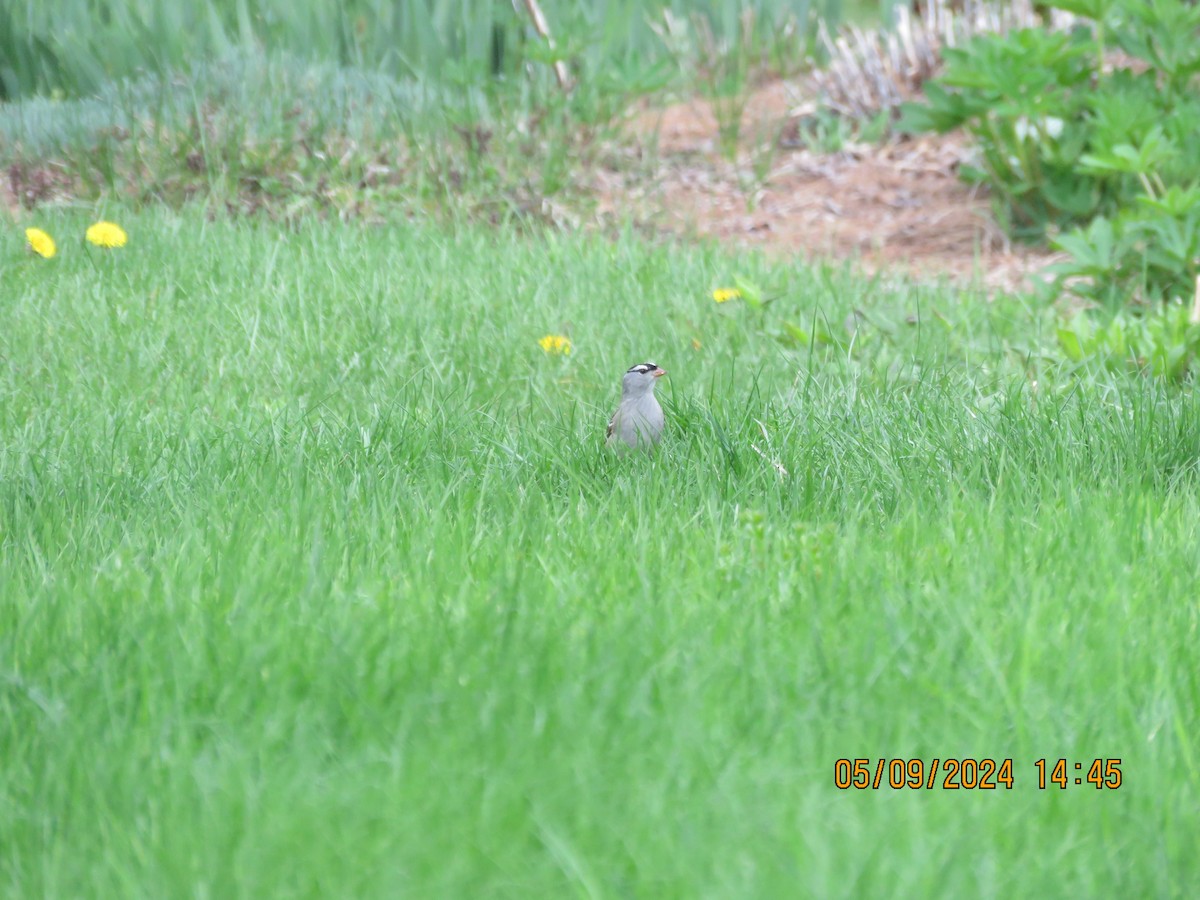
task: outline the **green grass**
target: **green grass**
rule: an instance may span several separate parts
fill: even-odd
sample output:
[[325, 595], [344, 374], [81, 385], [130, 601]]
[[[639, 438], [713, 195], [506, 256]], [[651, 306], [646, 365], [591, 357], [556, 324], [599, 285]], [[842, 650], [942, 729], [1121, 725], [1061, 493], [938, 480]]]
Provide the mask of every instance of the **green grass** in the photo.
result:
[[[1045, 317], [1015, 301], [863, 280], [841, 270], [783, 267], [706, 250], [468, 228], [212, 222], [191, 209], [109, 215], [131, 233], [123, 251], [83, 250], [83, 213], [43, 215], [61, 250], [52, 262], [23, 256], [14, 232], [0, 250], [0, 892], [10, 896], [1190, 896], [1200, 879], [1194, 847], [1200, 797], [1196, 754], [1200, 407], [1191, 392], [1110, 374], [1074, 379], [1046, 357]], [[1013, 791], [838, 791], [832, 783], [838, 757], [1013, 759]], [[653, 459], [611, 459], [599, 449], [622, 369], [647, 357], [667, 368], [668, 437]], [[1121, 758], [1123, 787], [1037, 790], [1035, 759]], [[707, 296], [737, 274], [783, 295], [761, 312]], [[567, 359], [544, 356], [536, 339], [568, 332], [576, 349]], [[824, 337], [806, 346], [779, 339], [784, 320]], [[868, 315], [851, 341], [842, 324], [855, 307]]]

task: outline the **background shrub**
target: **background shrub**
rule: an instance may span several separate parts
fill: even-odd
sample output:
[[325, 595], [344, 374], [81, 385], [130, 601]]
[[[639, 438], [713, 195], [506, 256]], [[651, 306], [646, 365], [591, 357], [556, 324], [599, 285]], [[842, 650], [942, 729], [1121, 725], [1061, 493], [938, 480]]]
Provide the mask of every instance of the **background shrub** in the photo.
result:
[[944, 74], [927, 86], [927, 102], [904, 107], [901, 126], [911, 131], [946, 131], [962, 126], [977, 140], [977, 164], [963, 167], [963, 177], [991, 188], [1001, 220], [1015, 237], [1046, 238], [1072, 258], [1054, 269], [1062, 285], [1083, 297], [1112, 304], [1190, 294], [1200, 253], [1200, 104], [1195, 90], [1200, 64], [1200, 8], [1177, 0], [1062, 0], [1051, 5], [1077, 15], [1080, 23], [1068, 33], [1029, 28], [1003, 35], [977, 36], [961, 48], [946, 48]]

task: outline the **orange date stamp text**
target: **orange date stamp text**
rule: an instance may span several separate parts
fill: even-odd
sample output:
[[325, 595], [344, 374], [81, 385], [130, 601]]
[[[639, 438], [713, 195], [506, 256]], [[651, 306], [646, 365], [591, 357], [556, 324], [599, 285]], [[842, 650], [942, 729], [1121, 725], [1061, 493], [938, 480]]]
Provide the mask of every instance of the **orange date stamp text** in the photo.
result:
[[[840, 790], [918, 789], [929, 790], [1012, 790], [1015, 785], [1013, 759], [973, 758], [893, 759], [839, 758], [834, 763], [834, 786]], [[1122, 786], [1121, 758], [1109, 758], [1075, 762], [1061, 758], [1057, 760], [1039, 759], [1033, 764], [1037, 777], [1037, 788], [1043, 791], [1055, 787], [1064, 790], [1071, 784], [1077, 786], [1088, 785], [1100, 789], [1116, 789]]]

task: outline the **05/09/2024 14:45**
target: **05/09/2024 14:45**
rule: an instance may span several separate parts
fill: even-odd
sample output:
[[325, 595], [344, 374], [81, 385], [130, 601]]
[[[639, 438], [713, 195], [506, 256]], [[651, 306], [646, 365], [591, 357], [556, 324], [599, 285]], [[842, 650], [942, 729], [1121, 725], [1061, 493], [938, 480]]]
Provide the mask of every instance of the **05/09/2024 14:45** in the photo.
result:
[[[995, 790], [1001, 787], [1011, 791], [1015, 784], [1013, 759], [971, 758], [933, 758], [928, 763], [918, 758], [872, 759], [856, 758], [844, 758], [834, 761], [834, 786], [840, 790], [889, 788], [894, 789]], [[1074, 778], [1069, 760], [1062, 758], [1055, 761], [1040, 758], [1034, 764], [1038, 774], [1038, 788], [1043, 791], [1055, 785], [1064, 790], [1072, 782], [1076, 785], [1088, 784], [1098, 789], [1115, 789], [1122, 786], [1121, 759], [1093, 759], [1088, 763], [1085, 776], [1084, 763], [1073, 763]]]

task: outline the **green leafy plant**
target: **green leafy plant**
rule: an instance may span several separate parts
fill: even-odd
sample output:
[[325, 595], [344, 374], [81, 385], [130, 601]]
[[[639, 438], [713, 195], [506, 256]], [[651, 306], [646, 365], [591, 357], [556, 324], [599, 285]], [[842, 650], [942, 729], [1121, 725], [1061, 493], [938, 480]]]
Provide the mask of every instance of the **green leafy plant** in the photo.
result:
[[1053, 245], [1069, 254], [1069, 259], [1048, 267], [1073, 294], [1107, 305], [1118, 306], [1132, 302], [1180, 295], [1200, 274], [1200, 184], [1186, 188], [1170, 187], [1157, 196], [1145, 195], [1136, 198], [1134, 204], [1112, 217], [1098, 217], [1086, 227], [1074, 229], [1056, 238]]
[[1059, 0], [1051, 5], [1081, 17], [1070, 33], [1027, 28], [1004, 35], [978, 36], [962, 47], [945, 49], [945, 73], [926, 87], [927, 103], [905, 105], [900, 126], [909, 131], [946, 131], [962, 126], [976, 139], [978, 161], [961, 169], [964, 177], [991, 189], [1000, 219], [1014, 236], [1049, 240], [1071, 258], [1054, 269], [1067, 290], [1089, 299], [1108, 303], [1179, 296], [1193, 282], [1200, 243], [1200, 105], [1195, 88], [1200, 66], [1200, 9], [1181, 0]]
[[1178, 382], [1189, 375], [1200, 352], [1200, 325], [1187, 305], [1175, 301], [1162, 309], [1146, 312], [1121, 311], [1102, 321], [1093, 316], [1077, 314], [1058, 326], [1057, 336], [1060, 347], [1069, 361], [1084, 366], [1097, 363], [1112, 371], [1138, 371]]
[[1010, 228], [1018, 233], [1044, 230], [1046, 223], [1087, 217], [1103, 208], [1108, 198], [1100, 185], [1080, 185], [1076, 174], [1077, 160], [1087, 145], [1087, 82], [1095, 66], [1093, 42], [1085, 37], [1027, 29], [1004, 35], [977, 36], [964, 47], [944, 50], [946, 68], [942, 78], [926, 86], [927, 105], [907, 104], [902, 110], [901, 128], [911, 131], [947, 131], [963, 125], [975, 137], [980, 154], [978, 165], [963, 167], [966, 179], [986, 183], [992, 188]]

